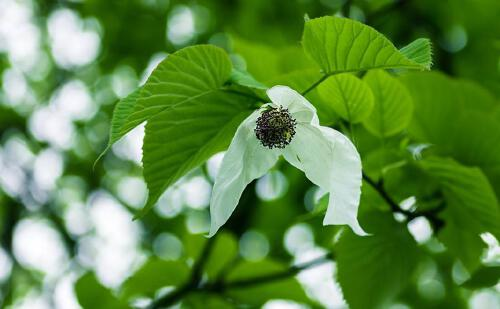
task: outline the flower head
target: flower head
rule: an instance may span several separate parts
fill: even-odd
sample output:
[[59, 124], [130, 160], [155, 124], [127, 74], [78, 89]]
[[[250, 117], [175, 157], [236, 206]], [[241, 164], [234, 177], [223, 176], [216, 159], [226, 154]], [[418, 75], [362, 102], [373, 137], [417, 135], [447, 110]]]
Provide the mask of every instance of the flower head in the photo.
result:
[[323, 225], [348, 225], [357, 235], [367, 235], [360, 226], [357, 220], [357, 212], [360, 200], [362, 177], [360, 157], [355, 147], [348, 138], [332, 128], [320, 126], [316, 111], [313, 105], [291, 88], [284, 86], [274, 86], [266, 92], [272, 102], [253, 113], [240, 124], [225, 155], [215, 181], [210, 205], [211, 221], [210, 236], [214, 235], [221, 226], [227, 221], [237, 205], [244, 189], [250, 182], [262, 176], [273, 167], [280, 156], [284, 157], [288, 162], [305, 173], [309, 180], [330, 194], [328, 206]]
[[291, 115], [289, 111], [281, 106], [277, 108], [270, 106], [267, 107], [256, 120], [256, 126], [255, 131], [257, 139], [259, 139], [262, 145], [271, 149], [274, 148], [283, 148], [290, 143], [295, 133], [296, 120]]

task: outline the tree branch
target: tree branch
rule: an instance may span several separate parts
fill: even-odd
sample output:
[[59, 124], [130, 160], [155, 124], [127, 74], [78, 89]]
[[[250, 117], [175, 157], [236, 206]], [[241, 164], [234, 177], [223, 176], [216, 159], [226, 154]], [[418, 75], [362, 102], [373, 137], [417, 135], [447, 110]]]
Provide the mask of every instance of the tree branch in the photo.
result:
[[[205, 284], [201, 284], [201, 275], [197, 278], [192, 277], [189, 283], [181, 287], [173, 292], [162, 297], [155, 301], [149, 308], [155, 309], [173, 305], [191, 292], [206, 292], [219, 293], [232, 288], [242, 288], [271, 282], [281, 280], [292, 277], [304, 270], [312, 268], [329, 262], [334, 258], [332, 252], [308, 262], [292, 266], [288, 269], [280, 272], [255, 277], [246, 279], [237, 280], [229, 282], [220, 281], [210, 282]], [[204, 261], [209, 257], [202, 254], [196, 265], [204, 265]]]
[[444, 226], [444, 221], [437, 217], [437, 213], [443, 210], [446, 204], [442, 204], [435, 208], [429, 210], [415, 211], [406, 210], [400, 207], [400, 205], [392, 199], [388, 193], [384, 188], [382, 182], [376, 182], [363, 172], [362, 176], [365, 181], [376, 190], [379, 194], [390, 207], [392, 212], [400, 213], [406, 216], [409, 221], [415, 218], [420, 217], [425, 217], [430, 221], [434, 228], [436, 232]]

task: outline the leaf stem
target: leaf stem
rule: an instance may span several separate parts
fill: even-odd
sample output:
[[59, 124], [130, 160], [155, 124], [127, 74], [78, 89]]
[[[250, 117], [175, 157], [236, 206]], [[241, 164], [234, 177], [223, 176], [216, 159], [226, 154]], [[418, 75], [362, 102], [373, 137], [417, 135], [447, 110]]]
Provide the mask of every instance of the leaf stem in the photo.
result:
[[324, 74], [322, 77], [305, 90], [300, 94], [304, 96], [306, 95], [311, 91], [315, 89], [318, 86], [330, 76], [330, 74]]

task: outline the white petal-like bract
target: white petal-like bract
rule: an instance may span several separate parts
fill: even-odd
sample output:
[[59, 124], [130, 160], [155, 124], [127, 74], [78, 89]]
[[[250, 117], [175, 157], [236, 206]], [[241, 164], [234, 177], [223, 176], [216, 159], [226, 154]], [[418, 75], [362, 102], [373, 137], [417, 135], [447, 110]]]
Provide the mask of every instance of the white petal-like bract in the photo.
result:
[[275, 105], [279, 105], [287, 108], [297, 121], [297, 122], [301, 122], [310, 123], [315, 125], [319, 125], [319, 122], [315, 107], [306, 99], [296, 91], [288, 87], [284, 86], [275, 86], [267, 90], [267, 95]]
[[259, 178], [265, 174], [270, 168], [274, 166], [280, 154], [279, 151], [268, 149], [261, 145], [257, 139], [254, 132], [256, 120], [260, 114], [259, 110], [254, 113], [244, 120], [237, 130], [235, 135], [224, 157], [219, 171], [215, 181], [210, 204], [211, 224], [209, 237], [213, 236], [217, 231], [228, 219], [234, 211], [245, 188], [252, 180]]

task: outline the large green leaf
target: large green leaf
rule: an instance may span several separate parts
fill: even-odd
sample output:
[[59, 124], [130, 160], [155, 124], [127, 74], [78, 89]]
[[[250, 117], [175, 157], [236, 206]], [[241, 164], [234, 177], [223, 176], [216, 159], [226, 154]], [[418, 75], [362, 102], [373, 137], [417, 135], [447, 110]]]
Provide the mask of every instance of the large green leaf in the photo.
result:
[[87, 273], [78, 279], [75, 284], [75, 292], [79, 303], [83, 309], [119, 309], [130, 308], [127, 304], [117, 299], [110, 290], [101, 285], [93, 273]]
[[412, 116], [413, 106], [411, 97], [408, 91], [402, 83], [388, 73], [382, 70], [375, 70], [368, 73], [363, 79], [370, 87], [374, 96], [374, 107], [372, 112], [368, 118], [363, 122], [369, 132], [379, 137], [384, 138], [397, 134], [406, 128], [410, 123]]
[[361, 218], [362, 224], [373, 235], [365, 237], [360, 237], [348, 230], [343, 234], [335, 248], [337, 267], [337, 277], [347, 302], [352, 309], [363, 308], [386, 308], [405, 287], [409, 283], [412, 272], [416, 269], [418, 250], [415, 242], [404, 225], [396, 222], [391, 215], [378, 212], [367, 213]]
[[143, 148], [143, 172], [149, 191], [147, 204], [138, 216], [143, 215], [152, 208], [165, 189], [185, 174], [201, 164], [214, 154], [226, 149], [238, 126], [250, 113], [250, 106], [255, 100], [238, 94], [220, 91], [204, 94], [192, 99], [187, 103], [165, 110], [149, 120], [146, 126]]
[[414, 104], [414, 115], [410, 128], [410, 134], [421, 142], [431, 143], [443, 154], [452, 155], [461, 162], [487, 169], [500, 168], [500, 118], [493, 113], [500, 105], [487, 91], [468, 81], [451, 79], [440, 73], [432, 72], [407, 74], [402, 79], [412, 96]]
[[474, 270], [479, 264], [482, 251], [485, 246], [479, 236], [482, 232], [490, 232], [498, 238], [500, 234], [500, 210], [497, 198], [487, 178], [479, 168], [466, 167], [450, 159], [429, 158], [419, 164], [440, 183], [447, 207], [443, 215], [447, 223], [440, 235], [441, 239], [451, 252], [460, 259], [469, 270]]
[[156, 291], [163, 287], [170, 286], [178, 286], [186, 282], [189, 276], [189, 268], [184, 261], [167, 261], [154, 258], [150, 258], [143, 266], [124, 282], [121, 293], [122, 297], [127, 299], [136, 296], [142, 296], [153, 297]]
[[270, 276], [286, 271], [289, 267], [284, 264], [271, 260], [268, 259], [256, 262], [242, 262], [235, 266], [233, 270], [228, 274], [227, 281], [228, 286], [227, 295], [241, 302], [254, 306], [260, 306], [271, 299], [285, 299], [295, 301], [301, 303], [311, 303], [311, 301], [306, 295], [298, 281], [293, 277], [287, 277], [272, 281], [262, 282], [256, 284], [234, 287], [235, 282], [239, 282], [253, 279], [257, 277]]
[[357, 21], [344, 18], [327, 16], [306, 21], [302, 41], [304, 49], [309, 56], [318, 63], [325, 74], [359, 71], [380, 68], [429, 69], [431, 64], [431, 48], [429, 40], [420, 39], [412, 43], [400, 51], [385, 37], [374, 29]]
[[157, 66], [143, 87], [119, 102], [115, 110], [111, 126], [110, 145], [119, 139], [133, 128], [164, 110], [188, 103], [194, 98], [213, 92], [221, 88], [229, 78], [232, 67], [230, 60], [225, 51], [217, 47], [209, 45], [197, 45], [180, 50], [170, 55]]
[[333, 76], [330, 77], [319, 86], [318, 91], [323, 100], [331, 105], [334, 110], [338, 114], [344, 119], [352, 123], [357, 123], [367, 118], [371, 113], [374, 103], [374, 98], [369, 86], [357, 77], [351, 74], [346, 73]]

